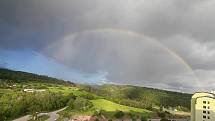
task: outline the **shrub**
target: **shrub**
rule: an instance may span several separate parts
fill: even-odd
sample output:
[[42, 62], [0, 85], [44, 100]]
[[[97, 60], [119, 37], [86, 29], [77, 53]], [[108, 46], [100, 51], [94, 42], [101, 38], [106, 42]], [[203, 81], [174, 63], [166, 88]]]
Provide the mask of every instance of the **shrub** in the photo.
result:
[[160, 118], [165, 118], [166, 116], [165, 112], [161, 111], [158, 111], [157, 114]]
[[95, 97], [93, 94], [85, 94], [80, 96], [86, 99], [92, 100], [96, 98]]
[[159, 121], [171, 121], [165, 118], [163, 118]]
[[141, 116], [141, 121], [147, 121], [147, 118], [145, 116]]
[[114, 116], [117, 118], [121, 118], [125, 115], [124, 112], [120, 111], [117, 111]]
[[74, 109], [79, 110], [83, 110], [88, 109], [92, 107], [93, 107], [92, 101], [91, 103], [89, 100], [79, 97], [77, 98], [76, 99], [73, 104]]

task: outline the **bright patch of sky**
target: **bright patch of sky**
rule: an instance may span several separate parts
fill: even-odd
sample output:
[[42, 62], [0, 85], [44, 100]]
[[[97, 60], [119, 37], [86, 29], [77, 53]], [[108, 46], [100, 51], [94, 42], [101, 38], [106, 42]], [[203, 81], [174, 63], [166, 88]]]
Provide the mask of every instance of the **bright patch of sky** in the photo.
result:
[[38, 74], [43, 75], [47, 75], [49, 76], [58, 78], [74, 82], [83, 83], [99, 83], [102, 81], [106, 80], [105, 75], [106, 77], [106, 73], [102, 72], [97, 72], [99, 73], [92, 74], [81, 72], [79, 72], [70, 68], [67, 68], [66, 66], [59, 63], [54, 60], [43, 55], [37, 52], [29, 50], [20, 51], [15, 51], [1, 50], [0, 53], [0, 63], [5, 63], [6, 61], [6, 65], [5, 68], [7, 68], [15, 70], [24, 71]]

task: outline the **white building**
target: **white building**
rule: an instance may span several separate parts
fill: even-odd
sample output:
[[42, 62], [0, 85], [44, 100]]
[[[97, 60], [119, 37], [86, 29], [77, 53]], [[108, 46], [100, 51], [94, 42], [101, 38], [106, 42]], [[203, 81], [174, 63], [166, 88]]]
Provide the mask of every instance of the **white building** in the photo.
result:
[[30, 93], [37, 92], [43, 92], [47, 90], [43, 89], [37, 89], [39, 90], [35, 89], [24, 89], [24, 92], [32, 92]]
[[215, 95], [214, 93], [202, 92], [198, 92], [196, 93], [192, 96], [191, 105], [191, 121], [215, 121]]

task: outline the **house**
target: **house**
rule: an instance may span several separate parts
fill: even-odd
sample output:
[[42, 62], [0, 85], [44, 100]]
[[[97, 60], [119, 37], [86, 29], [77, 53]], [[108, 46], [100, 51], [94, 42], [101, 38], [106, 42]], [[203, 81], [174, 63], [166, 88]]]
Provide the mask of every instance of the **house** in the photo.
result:
[[37, 89], [39, 90], [35, 89], [24, 89], [24, 92], [32, 92], [30, 93], [37, 92], [43, 92], [47, 90], [43, 89]]
[[191, 121], [215, 121], [215, 93], [203, 92], [197, 92], [192, 96], [191, 103]]

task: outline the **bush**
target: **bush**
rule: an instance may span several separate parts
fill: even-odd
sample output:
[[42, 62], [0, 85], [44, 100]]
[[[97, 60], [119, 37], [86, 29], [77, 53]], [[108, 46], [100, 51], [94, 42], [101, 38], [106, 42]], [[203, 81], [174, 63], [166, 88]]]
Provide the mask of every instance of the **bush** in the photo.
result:
[[132, 121], [137, 121], [138, 117], [137, 119], [137, 115], [136, 115], [130, 119], [132, 119]]
[[79, 97], [77, 98], [76, 99], [73, 103], [73, 108], [77, 110], [83, 110], [88, 109], [92, 107], [93, 107], [92, 101], [91, 103], [88, 99], [86, 99]]
[[166, 116], [165, 112], [161, 111], [158, 111], [157, 114], [160, 118], [165, 118]]
[[97, 110], [94, 112], [94, 116], [100, 117], [102, 115], [102, 111], [101, 110]]
[[114, 116], [117, 118], [121, 118], [125, 115], [124, 112], [120, 111], [117, 111]]
[[163, 118], [159, 121], [171, 121], [165, 118]]
[[81, 95], [81, 97], [87, 99], [91, 100], [95, 99], [95, 96], [92, 94], [83, 94], [85, 95]]
[[147, 118], [145, 116], [141, 116], [141, 121], [147, 121]]
[[18, 117], [22, 115], [26, 115], [27, 113], [34, 114], [37, 112], [46, 111], [50, 111], [58, 109], [63, 107], [66, 106], [67, 103], [71, 97], [69, 94], [69, 96], [65, 96], [59, 93], [55, 93], [45, 92], [43, 93], [18, 93], [14, 94], [4, 95], [1, 97], [0, 98], [1, 102], [0, 103], [0, 120], [7, 120], [9, 119]]

